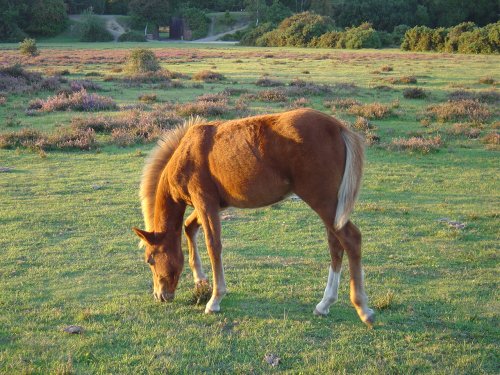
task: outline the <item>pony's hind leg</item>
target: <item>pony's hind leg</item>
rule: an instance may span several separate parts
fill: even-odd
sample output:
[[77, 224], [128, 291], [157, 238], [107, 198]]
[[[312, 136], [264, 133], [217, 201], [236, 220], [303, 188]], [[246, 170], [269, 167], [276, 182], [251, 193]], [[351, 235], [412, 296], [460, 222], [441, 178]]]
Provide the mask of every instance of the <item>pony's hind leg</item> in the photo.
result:
[[366, 324], [370, 326], [373, 324], [375, 316], [373, 310], [368, 307], [368, 299], [364, 289], [364, 276], [361, 263], [361, 233], [357, 227], [349, 221], [339, 230], [334, 232], [334, 234], [346, 252], [349, 260], [350, 278], [350, 298], [361, 320]]
[[186, 220], [184, 224], [184, 231], [186, 235], [189, 253], [189, 264], [193, 274], [193, 278], [196, 285], [199, 285], [204, 283], [208, 283], [207, 277], [203, 270], [201, 260], [197, 248], [197, 235], [201, 224], [199, 221], [196, 211], [193, 211]]
[[335, 236], [332, 230], [326, 227], [328, 237], [328, 241], [331, 258], [331, 263], [329, 267], [329, 272], [328, 279], [322, 300], [317, 304], [313, 314], [317, 315], [327, 315], [329, 312], [329, 307], [338, 300], [338, 290], [339, 286], [343, 254], [344, 250], [338, 239]]

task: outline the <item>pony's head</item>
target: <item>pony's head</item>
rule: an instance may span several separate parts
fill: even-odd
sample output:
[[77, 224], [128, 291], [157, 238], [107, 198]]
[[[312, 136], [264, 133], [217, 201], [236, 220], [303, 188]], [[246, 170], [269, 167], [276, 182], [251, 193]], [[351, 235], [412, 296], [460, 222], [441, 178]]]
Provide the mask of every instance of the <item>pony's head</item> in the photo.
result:
[[137, 228], [133, 228], [134, 232], [138, 235], [145, 245], [145, 261], [149, 264], [153, 274], [154, 292], [155, 299], [162, 301], [169, 301], [173, 300], [179, 279], [183, 269], [184, 259], [179, 241], [169, 241], [169, 237], [166, 233], [148, 232]]

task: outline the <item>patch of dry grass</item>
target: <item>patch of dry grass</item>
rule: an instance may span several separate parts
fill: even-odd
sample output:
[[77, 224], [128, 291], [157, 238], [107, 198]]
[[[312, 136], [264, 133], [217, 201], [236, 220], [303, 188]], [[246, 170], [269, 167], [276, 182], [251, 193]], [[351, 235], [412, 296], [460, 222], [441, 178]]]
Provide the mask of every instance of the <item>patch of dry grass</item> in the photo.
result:
[[454, 121], [462, 121], [480, 123], [487, 121], [491, 117], [491, 113], [487, 105], [475, 100], [466, 99], [464, 100], [449, 101], [445, 103], [431, 105], [427, 107], [425, 111], [426, 115], [441, 122]]
[[217, 82], [222, 81], [226, 79], [225, 76], [219, 73], [209, 70], [204, 70], [199, 72], [198, 72], [193, 75], [192, 79], [198, 81], [202, 81], [208, 83]]
[[420, 152], [426, 154], [432, 151], [438, 150], [443, 144], [440, 136], [436, 136], [431, 138], [416, 137], [412, 137], [408, 139], [402, 138], [397, 138], [393, 139], [388, 147], [390, 150], [403, 151], [415, 151]]

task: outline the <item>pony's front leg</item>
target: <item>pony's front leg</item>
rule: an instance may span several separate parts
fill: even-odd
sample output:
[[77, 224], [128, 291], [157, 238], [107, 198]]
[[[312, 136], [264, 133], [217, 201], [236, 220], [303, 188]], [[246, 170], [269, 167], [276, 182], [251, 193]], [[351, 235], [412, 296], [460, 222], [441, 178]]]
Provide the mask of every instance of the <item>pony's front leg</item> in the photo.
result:
[[202, 207], [196, 207], [196, 211], [198, 212], [198, 217], [202, 225], [204, 230], [207, 249], [210, 258], [213, 274], [213, 288], [211, 298], [207, 304], [205, 309], [205, 313], [220, 312], [220, 303], [226, 293], [226, 286], [222, 261], [221, 228], [219, 213], [219, 207], [203, 204]]
[[200, 257], [197, 248], [197, 235], [201, 224], [198, 219], [196, 212], [197, 211], [193, 211], [186, 220], [184, 224], [184, 231], [186, 235], [189, 253], [189, 264], [193, 274], [193, 278], [196, 286], [198, 286], [204, 283], [208, 283], [208, 279], [205, 273], [204, 273]]

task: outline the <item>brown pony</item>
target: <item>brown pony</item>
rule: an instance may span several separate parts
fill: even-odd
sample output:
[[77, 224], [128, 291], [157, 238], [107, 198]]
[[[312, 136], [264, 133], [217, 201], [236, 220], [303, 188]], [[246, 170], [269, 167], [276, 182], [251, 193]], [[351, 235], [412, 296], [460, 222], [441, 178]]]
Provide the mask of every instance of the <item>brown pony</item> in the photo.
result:
[[181, 247], [181, 236], [184, 212], [188, 204], [195, 209], [183, 224], [189, 249], [189, 262], [196, 284], [208, 282], [197, 251], [196, 238], [199, 227], [203, 226], [213, 273], [212, 295], [205, 309], [205, 313], [220, 311], [220, 303], [226, 292], [222, 259], [220, 211], [227, 207], [250, 208], [266, 206], [282, 200], [293, 191], [318, 214], [326, 226], [331, 259], [327, 285], [322, 299], [313, 312], [319, 315], [328, 315], [330, 305], [337, 300], [342, 258], [345, 250], [349, 259], [351, 300], [363, 322], [370, 325], [374, 319], [374, 313], [367, 305], [361, 262], [361, 233], [349, 220], [360, 186], [363, 160], [363, 139], [328, 115], [309, 109], [301, 109], [278, 114], [264, 115], [229, 121], [204, 123], [200, 120], [193, 120], [165, 135], [144, 168], [140, 192], [146, 230], [133, 229], [146, 245], [145, 258], [153, 273], [154, 297], [161, 301], [172, 300], [182, 271], [184, 259]]

